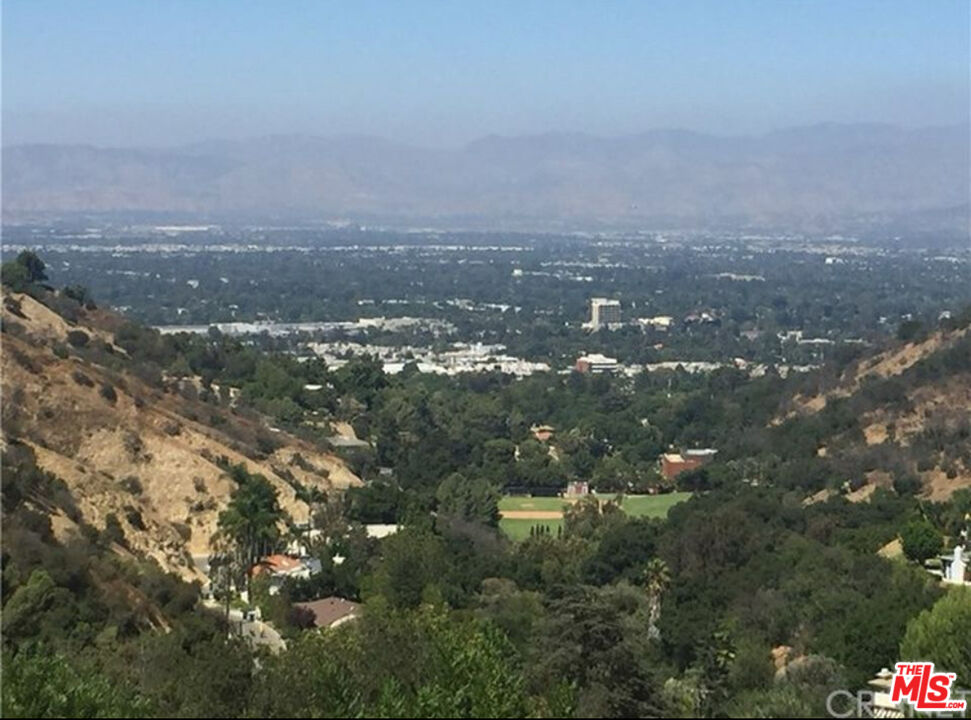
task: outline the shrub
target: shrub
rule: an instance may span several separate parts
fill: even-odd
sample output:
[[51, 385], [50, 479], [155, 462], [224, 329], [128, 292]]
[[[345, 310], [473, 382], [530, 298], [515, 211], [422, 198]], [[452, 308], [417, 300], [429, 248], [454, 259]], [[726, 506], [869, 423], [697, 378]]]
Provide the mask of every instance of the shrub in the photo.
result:
[[143, 493], [143, 488], [138, 478], [132, 474], [123, 478], [120, 482], [121, 486], [128, 492], [133, 495], [139, 495]]
[[117, 394], [113, 386], [108, 383], [104, 383], [100, 390], [100, 395], [109, 402], [113, 404], [117, 401]]
[[912, 496], [916, 494], [921, 490], [922, 484], [920, 478], [912, 473], [903, 473], [898, 475], [894, 478], [893, 485], [895, 491], [898, 495], [905, 496]]
[[123, 437], [123, 444], [127, 453], [134, 459], [138, 457], [144, 448], [143, 442], [137, 433], [130, 431], [126, 431]]
[[11, 348], [11, 355], [17, 363], [31, 374], [39, 374], [41, 369], [34, 360], [24, 353], [14, 348]]
[[87, 387], [93, 387], [95, 383], [86, 375], [79, 370], [75, 370], [72, 374], [72, 377], [77, 384]]
[[65, 296], [74, 300], [90, 309], [94, 309], [95, 307], [87, 288], [81, 285], [71, 285], [64, 287], [62, 292]]
[[72, 330], [67, 333], [66, 338], [69, 344], [75, 347], [85, 347], [89, 342], [90, 338], [86, 333], [80, 330]]
[[115, 513], [110, 513], [106, 516], [105, 523], [105, 529], [101, 532], [99, 540], [105, 545], [117, 544], [127, 548], [127, 542], [123, 528]]
[[139, 510], [130, 506], [126, 506], [125, 511], [126, 520], [131, 526], [138, 530], [142, 531], [146, 530], [143, 518]]

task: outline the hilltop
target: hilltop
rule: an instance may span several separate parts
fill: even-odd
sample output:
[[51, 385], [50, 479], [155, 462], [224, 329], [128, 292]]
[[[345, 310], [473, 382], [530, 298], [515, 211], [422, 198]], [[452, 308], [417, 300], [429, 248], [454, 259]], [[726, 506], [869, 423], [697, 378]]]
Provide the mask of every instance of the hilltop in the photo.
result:
[[863, 470], [868, 481], [864, 495], [876, 485], [893, 485], [899, 490], [914, 491], [933, 500], [945, 500], [956, 490], [971, 485], [971, 329], [967, 311], [960, 318], [944, 321], [939, 329], [859, 359], [834, 376], [822, 373], [813, 379], [817, 386], [794, 396], [771, 424], [786, 434], [804, 432], [817, 443], [817, 453], [839, 464], [841, 459]]
[[360, 484], [358, 478], [332, 453], [269, 424], [263, 416], [218, 399], [197, 377], [174, 377], [135, 361], [119, 342], [118, 334], [130, 326], [123, 317], [61, 293], [32, 291], [35, 296], [5, 290], [2, 300], [2, 373], [4, 446], [18, 457], [33, 455], [31, 463], [63, 480], [80, 514], [75, 519], [56, 509], [50, 519], [56, 535], [66, 537], [81, 523], [103, 530], [108, 524], [121, 529], [124, 547], [188, 578], [195, 575], [192, 555], [207, 555], [220, 510], [224, 509], [234, 487], [226, 469], [242, 463], [250, 472], [264, 475], [277, 490], [282, 508], [298, 523], [308, 520], [308, 494]]

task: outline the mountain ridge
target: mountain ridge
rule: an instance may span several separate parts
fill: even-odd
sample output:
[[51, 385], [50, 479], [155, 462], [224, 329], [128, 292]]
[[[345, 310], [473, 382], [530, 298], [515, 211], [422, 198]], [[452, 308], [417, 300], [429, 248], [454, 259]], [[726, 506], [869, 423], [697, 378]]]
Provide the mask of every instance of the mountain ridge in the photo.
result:
[[199, 217], [380, 218], [404, 223], [432, 219], [443, 223], [463, 221], [485, 227], [589, 225], [595, 226], [776, 227], [804, 231], [902, 226], [966, 234], [969, 228], [968, 125], [906, 129], [884, 124], [827, 124], [780, 129], [766, 134], [731, 137], [669, 128], [611, 138], [579, 133], [483, 137], [454, 148], [426, 148], [364, 135], [335, 136], [273, 135], [245, 140], [208, 140], [171, 148], [105, 148], [88, 145], [31, 144], [3, 147], [4, 216], [8, 218], [47, 214], [153, 212]]

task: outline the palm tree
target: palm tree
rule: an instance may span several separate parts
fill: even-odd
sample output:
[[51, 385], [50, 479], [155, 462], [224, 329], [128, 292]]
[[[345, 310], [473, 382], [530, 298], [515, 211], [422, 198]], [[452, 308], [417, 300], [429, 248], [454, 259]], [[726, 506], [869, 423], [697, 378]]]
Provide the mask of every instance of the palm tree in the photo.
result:
[[249, 590], [250, 569], [265, 555], [273, 551], [280, 538], [279, 524], [283, 518], [283, 512], [279, 506], [276, 489], [262, 475], [250, 475], [243, 470], [236, 479], [241, 484], [233, 493], [227, 509], [220, 513], [218, 521], [218, 532], [234, 549], [237, 562], [247, 570], [247, 590]]
[[643, 574], [643, 580], [649, 603], [649, 623], [648, 634], [651, 639], [660, 639], [660, 632], [657, 626], [660, 616], [662, 595], [670, 584], [670, 572], [665, 562], [658, 558], [652, 558], [647, 564]]
[[209, 557], [208, 566], [208, 574], [214, 599], [224, 603], [226, 621], [228, 622], [232, 597], [234, 589], [238, 587], [238, 582], [246, 568], [241, 564], [239, 553], [233, 541], [225, 533], [217, 532], [213, 537], [211, 543], [212, 552]]

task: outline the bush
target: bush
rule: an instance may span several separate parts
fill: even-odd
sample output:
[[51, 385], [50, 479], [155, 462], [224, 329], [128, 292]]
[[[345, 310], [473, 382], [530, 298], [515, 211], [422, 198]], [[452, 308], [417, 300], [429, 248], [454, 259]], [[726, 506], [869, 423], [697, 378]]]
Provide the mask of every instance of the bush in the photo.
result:
[[63, 295], [76, 301], [88, 309], [95, 309], [95, 305], [91, 297], [87, 288], [81, 285], [73, 285], [64, 287], [63, 291]]
[[923, 337], [924, 330], [922, 323], [918, 320], [907, 320], [900, 324], [898, 328], [897, 335], [898, 340], [909, 343], [917, 341]]
[[144, 448], [143, 442], [138, 434], [132, 431], [125, 431], [123, 438], [123, 445], [129, 456], [133, 459], [137, 459], [141, 454]]
[[109, 402], [113, 404], [117, 401], [117, 394], [113, 386], [108, 383], [104, 383], [100, 390], [100, 395]]
[[93, 387], [95, 383], [86, 375], [79, 370], [75, 370], [72, 374], [72, 377], [77, 384], [87, 387]]
[[117, 544], [127, 548], [127, 540], [125, 536], [124, 530], [120, 522], [114, 513], [110, 513], [106, 516], [105, 523], [105, 528], [101, 533], [99, 538], [103, 545], [108, 546], [112, 544]]
[[69, 344], [75, 347], [85, 347], [89, 342], [90, 338], [85, 332], [78, 330], [72, 330], [67, 333], [66, 338]]
[[132, 366], [132, 373], [150, 387], [161, 388], [163, 384], [163, 377], [161, 367], [154, 362], [148, 361], [137, 362]]
[[142, 485], [137, 477], [133, 475], [128, 475], [120, 481], [121, 486], [128, 492], [133, 495], [140, 495], [143, 491]]
[[125, 509], [125, 516], [127, 521], [131, 526], [140, 531], [146, 530], [143, 518], [139, 510], [128, 505]]
[[282, 447], [282, 442], [271, 434], [270, 433], [259, 431], [256, 437], [256, 442], [258, 450], [262, 453], [268, 455], [273, 453], [281, 447]]
[[919, 477], [912, 473], [904, 473], [898, 475], [894, 478], [893, 485], [895, 491], [898, 495], [905, 496], [912, 496], [918, 493], [923, 486]]

